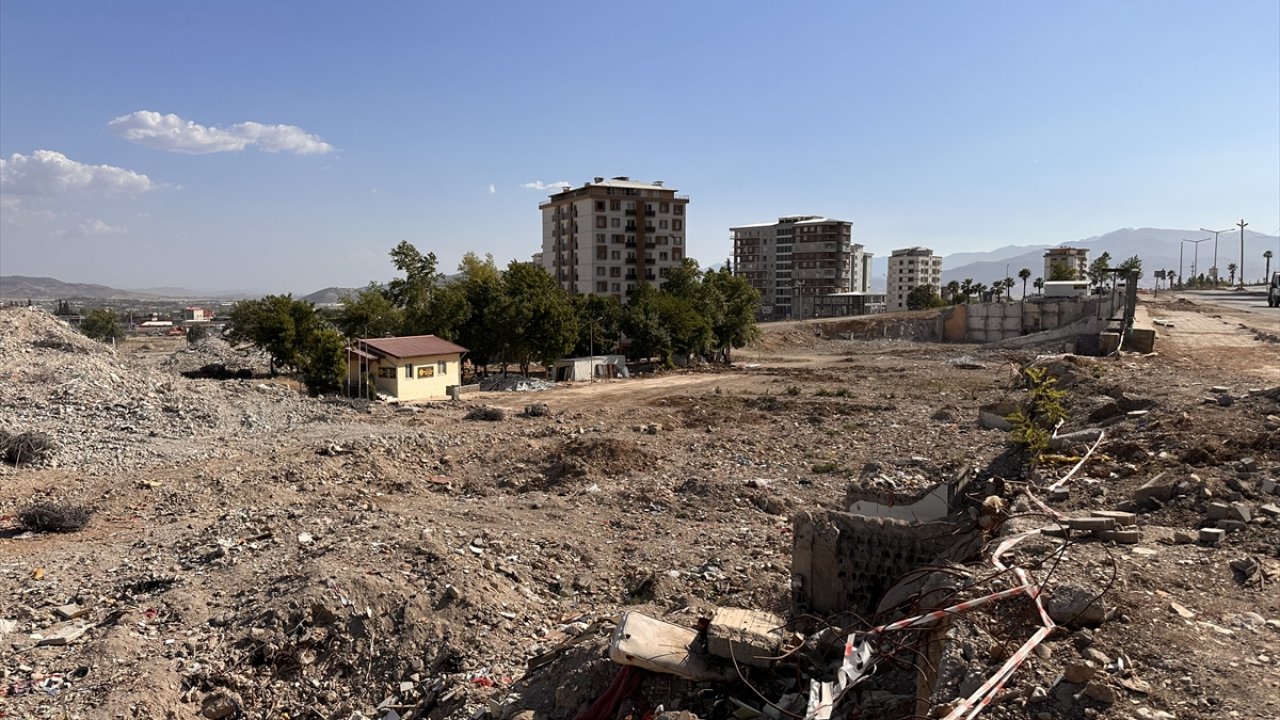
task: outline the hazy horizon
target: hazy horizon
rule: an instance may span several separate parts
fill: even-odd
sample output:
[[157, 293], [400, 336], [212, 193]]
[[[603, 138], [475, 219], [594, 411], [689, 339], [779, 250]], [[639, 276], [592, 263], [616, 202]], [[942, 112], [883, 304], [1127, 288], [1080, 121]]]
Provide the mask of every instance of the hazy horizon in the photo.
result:
[[402, 238], [438, 255], [442, 271], [452, 272], [464, 252], [491, 253], [501, 265], [540, 250], [540, 203], [562, 181], [577, 186], [597, 175], [661, 181], [689, 196], [688, 251], [704, 265], [718, 265], [731, 254], [728, 227], [802, 212], [852, 220], [855, 240], [881, 257], [897, 247], [924, 245], [943, 255], [1080, 240], [1126, 227], [1226, 229], [1242, 217], [1258, 233], [1280, 236], [1280, 4], [1264, 0], [1209, 5], [1191, 2], [1084, 2], [1061, 6], [996, 3], [649, 4], [643, 9], [566, 1], [555, 6], [418, 5], [355, 7], [323, 2], [300, 7], [230, 2], [207, 14], [180, 4], [0, 4], [0, 273], [135, 288], [311, 292], [328, 286], [355, 287], [394, 275], [387, 253]]

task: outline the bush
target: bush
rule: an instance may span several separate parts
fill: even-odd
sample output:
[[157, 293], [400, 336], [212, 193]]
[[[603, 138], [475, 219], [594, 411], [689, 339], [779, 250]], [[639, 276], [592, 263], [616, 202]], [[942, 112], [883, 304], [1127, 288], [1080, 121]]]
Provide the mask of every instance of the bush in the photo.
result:
[[505, 412], [500, 408], [496, 408], [485, 406], [480, 406], [471, 409], [464, 418], [468, 420], [497, 421], [505, 420]]
[[72, 532], [85, 527], [91, 514], [89, 510], [79, 505], [63, 502], [42, 501], [33, 503], [21, 509], [17, 514], [18, 523], [25, 529], [34, 532]]
[[38, 463], [48, 458], [56, 447], [52, 436], [44, 433], [31, 432], [16, 434], [0, 431], [0, 456], [7, 462], [16, 466]]
[[533, 403], [525, 406], [522, 414], [526, 417], [540, 417], [550, 415], [550, 409], [548, 405], [544, 403]]

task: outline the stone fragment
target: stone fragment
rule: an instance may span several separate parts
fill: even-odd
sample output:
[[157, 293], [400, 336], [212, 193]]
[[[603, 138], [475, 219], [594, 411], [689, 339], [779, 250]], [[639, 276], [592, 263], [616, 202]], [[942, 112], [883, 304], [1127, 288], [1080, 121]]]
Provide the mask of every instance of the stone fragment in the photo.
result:
[[1259, 509], [1263, 514], [1272, 517], [1280, 517], [1280, 506], [1273, 504], [1264, 504]]
[[1055, 622], [1075, 627], [1100, 625], [1105, 621], [1107, 613], [1105, 602], [1098, 593], [1076, 585], [1064, 584], [1054, 588], [1046, 604], [1046, 610]]
[[1230, 503], [1230, 508], [1228, 512], [1227, 519], [1232, 519], [1247, 523], [1252, 519], [1252, 512], [1248, 505], [1242, 502]]
[[1064, 668], [1062, 678], [1065, 682], [1076, 684], [1084, 684], [1090, 681], [1097, 673], [1097, 667], [1087, 661], [1085, 662], [1069, 664]]
[[90, 629], [91, 625], [72, 624], [65, 624], [54, 629], [52, 633], [45, 636], [37, 642], [37, 646], [59, 646], [71, 643], [83, 636]]
[[209, 720], [219, 720], [235, 715], [239, 710], [238, 703], [230, 696], [222, 692], [215, 692], [206, 697], [202, 703], [201, 715]]
[[1141, 531], [1136, 528], [1127, 528], [1104, 531], [1097, 533], [1097, 537], [1101, 540], [1115, 542], [1123, 544], [1138, 544], [1141, 540]]
[[1177, 482], [1162, 471], [1141, 486], [1134, 494], [1133, 498], [1135, 502], [1141, 505], [1148, 505], [1157, 502], [1167, 502], [1173, 498], [1177, 487]]
[[1096, 517], [1108, 517], [1114, 519], [1117, 526], [1124, 527], [1131, 527], [1137, 525], [1137, 517], [1136, 513], [1108, 510], [1095, 510], [1090, 512], [1090, 515]]
[[1077, 531], [1099, 531], [1110, 530], [1114, 528], [1116, 524], [1114, 518], [1098, 517], [1072, 517], [1067, 520], [1068, 527], [1072, 530]]
[[1280, 487], [1275, 480], [1269, 479], [1264, 479], [1260, 482], [1259, 487], [1260, 491], [1265, 494], [1280, 494]]
[[1073, 432], [1060, 434], [1049, 439], [1049, 448], [1057, 450], [1063, 449], [1083, 444], [1090, 445], [1097, 441], [1102, 434], [1102, 429], [1090, 428]]
[[1115, 690], [1108, 685], [1100, 682], [1091, 682], [1082, 690], [1085, 696], [1102, 703], [1107, 704], [1113, 704], [1118, 700], [1118, 696]]
[[712, 655], [745, 664], [766, 667], [772, 664], [779, 653], [783, 639], [782, 632], [785, 622], [777, 616], [766, 612], [734, 608], [718, 608], [713, 614], [707, 633], [707, 648]]
[[1246, 525], [1244, 522], [1233, 519], [1220, 519], [1215, 524], [1216, 528], [1220, 529], [1227, 532], [1236, 532], [1245, 529]]
[[1197, 535], [1191, 532], [1183, 530], [1178, 530], [1173, 533], [1173, 542], [1176, 544], [1189, 544], [1197, 541]]
[[54, 613], [64, 620], [71, 620], [80, 618], [89, 613], [89, 609], [80, 606], [73, 603], [54, 608]]
[[1229, 407], [1234, 404], [1234, 400], [1232, 396], [1228, 394], [1222, 394], [1217, 396], [1216, 401], [1219, 406], [1225, 407]]
[[1208, 520], [1216, 520], [1225, 519], [1232, 516], [1232, 509], [1231, 504], [1220, 501], [1211, 502], [1206, 505], [1206, 512]]
[[1199, 542], [1209, 545], [1216, 545], [1226, 534], [1226, 530], [1215, 528], [1202, 528], [1199, 532]]
[[1181, 617], [1185, 619], [1192, 619], [1196, 616], [1194, 612], [1177, 602], [1170, 602], [1170, 609], [1176, 613]]

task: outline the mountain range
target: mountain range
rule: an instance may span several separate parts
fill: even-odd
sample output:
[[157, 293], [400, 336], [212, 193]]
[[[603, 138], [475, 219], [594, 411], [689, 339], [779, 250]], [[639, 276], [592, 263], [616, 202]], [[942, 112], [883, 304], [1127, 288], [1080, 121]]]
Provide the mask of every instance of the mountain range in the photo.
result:
[[[1146, 228], [1125, 228], [1089, 238], [1059, 244], [1064, 247], [1082, 247], [1088, 249], [1090, 261], [1103, 252], [1109, 252], [1113, 266], [1134, 254], [1142, 260], [1143, 276], [1139, 284], [1149, 287], [1154, 284], [1153, 270], [1166, 269], [1190, 277], [1193, 273], [1209, 275], [1215, 253], [1213, 236], [1198, 230]], [[161, 287], [124, 290], [97, 284], [63, 282], [52, 277], [0, 276], [0, 301], [54, 300], [229, 301], [253, 297], [257, 294], [243, 291], [203, 292], [181, 288]], [[1003, 247], [989, 251], [956, 253], [943, 257], [943, 283], [971, 279], [988, 285], [1007, 276], [1015, 278], [1021, 268], [1030, 269], [1033, 278], [1044, 276], [1043, 253], [1050, 243]], [[1265, 267], [1263, 251], [1272, 250], [1272, 269], [1280, 269], [1280, 237], [1246, 230], [1244, 234], [1245, 270], [1250, 281], [1262, 280]], [[1219, 235], [1216, 251], [1221, 278], [1228, 277], [1227, 263], [1240, 263], [1240, 234], [1234, 231]], [[336, 303], [342, 296], [354, 292], [357, 288], [327, 287], [301, 298], [322, 305]], [[872, 262], [872, 292], [884, 292], [888, 259], [886, 255], [876, 255]], [[1197, 245], [1182, 240], [1201, 240], [1208, 240]]]

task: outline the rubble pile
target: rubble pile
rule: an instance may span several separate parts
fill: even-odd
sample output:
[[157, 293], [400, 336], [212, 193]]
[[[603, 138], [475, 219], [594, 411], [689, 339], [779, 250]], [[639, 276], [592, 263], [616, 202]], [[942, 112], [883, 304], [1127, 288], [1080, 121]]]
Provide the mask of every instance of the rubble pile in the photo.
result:
[[539, 378], [525, 377], [517, 375], [490, 375], [481, 379], [479, 383], [481, 391], [494, 392], [534, 392], [547, 390], [556, 387], [556, 383]]
[[[1280, 449], [1270, 417], [1280, 417], [1280, 389], [1248, 345], [1190, 366], [1191, 353], [1087, 359], [895, 341], [810, 338], [795, 354], [771, 337], [767, 352], [783, 358], [733, 372], [691, 372], [545, 389], [532, 413], [526, 397], [482, 389], [472, 402], [350, 405], [307, 398], [284, 383], [184, 379], [179, 362], [144, 367], [55, 323], [0, 312], [0, 399], [6, 431], [47, 431], [59, 446], [46, 465], [1, 468], [7, 492], [0, 500], [0, 707], [10, 717], [144, 717], [498, 720], [880, 718], [1170, 718], [1275, 716], [1280, 650]], [[979, 423], [980, 407], [1027, 399], [1023, 368], [1045, 367], [1062, 389], [1067, 418], [1038, 458], [1011, 446], [1008, 432]], [[23, 527], [17, 515], [33, 499], [67, 499], [93, 510], [83, 526], [54, 534]], [[504, 411], [500, 423], [465, 420], [479, 405]]]

